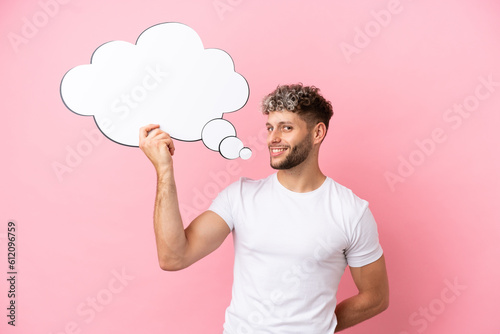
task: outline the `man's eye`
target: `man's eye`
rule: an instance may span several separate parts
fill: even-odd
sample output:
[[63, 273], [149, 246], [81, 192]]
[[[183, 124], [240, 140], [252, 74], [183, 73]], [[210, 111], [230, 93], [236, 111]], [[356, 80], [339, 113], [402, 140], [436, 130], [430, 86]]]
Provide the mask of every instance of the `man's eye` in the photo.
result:
[[288, 131], [292, 130], [292, 127], [291, 126], [285, 126], [282, 128], [286, 131]]
[[267, 130], [269, 132], [270, 132], [274, 129], [272, 127], [268, 127]]

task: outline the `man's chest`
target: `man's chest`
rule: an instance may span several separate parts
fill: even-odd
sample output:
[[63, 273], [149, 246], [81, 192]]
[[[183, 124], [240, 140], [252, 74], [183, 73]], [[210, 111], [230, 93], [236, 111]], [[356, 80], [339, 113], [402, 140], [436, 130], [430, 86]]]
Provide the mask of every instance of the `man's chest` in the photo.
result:
[[342, 228], [343, 224], [339, 220], [339, 216], [322, 201], [299, 202], [289, 201], [268, 201], [259, 199], [243, 203], [238, 213], [234, 231], [238, 247], [243, 251], [252, 252], [254, 256], [262, 255], [269, 256], [300, 259], [313, 258], [318, 262], [343, 261], [343, 252], [348, 242], [346, 234]]

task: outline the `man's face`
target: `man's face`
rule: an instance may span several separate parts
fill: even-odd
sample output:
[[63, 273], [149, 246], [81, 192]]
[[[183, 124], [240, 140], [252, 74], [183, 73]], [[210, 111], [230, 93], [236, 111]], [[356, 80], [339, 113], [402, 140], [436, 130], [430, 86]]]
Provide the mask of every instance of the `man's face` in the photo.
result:
[[312, 150], [312, 138], [306, 122], [297, 114], [289, 111], [275, 111], [269, 113], [266, 125], [268, 132], [268, 136], [267, 141], [270, 154], [270, 163], [272, 168], [277, 169], [290, 169], [300, 164], [306, 160]]

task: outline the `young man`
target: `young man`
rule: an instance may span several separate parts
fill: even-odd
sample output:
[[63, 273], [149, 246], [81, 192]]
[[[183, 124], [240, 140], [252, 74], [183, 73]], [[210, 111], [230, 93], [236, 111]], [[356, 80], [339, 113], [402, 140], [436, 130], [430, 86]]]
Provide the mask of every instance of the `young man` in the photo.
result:
[[[328, 130], [329, 120], [333, 114], [330, 103], [320, 96], [318, 88], [299, 85], [280, 86], [263, 100], [263, 113], [267, 115], [268, 143], [271, 165], [277, 172], [262, 180], [242, 178], [222, 191], [209, 208], [184, 229], [180, 214], [174, 177], [172, 156], [175, 148], [172, 139], [155, 124], [140, 129], [140, 147], [151, 161], [157, 171], [157, 192], [154, 216], [154, 226], [160, 267], [165, 270], [179, 270], [187, 267], [218, 248], [231, 231], [233, 235], [235, 251], [234, 274], [231, 305], [226, 310], [224, 334], [261, 333], [305, 333], [330, 334], [354, 325], [383, 311], [388, 307], [389, 291], [383, 251], [379, 243], [376, 224], [366, 202], [321, 172], [318, 162], [319, 148]], [[347, 264], [359, 293], [337, 304], [336, 295], [338, 285]]]

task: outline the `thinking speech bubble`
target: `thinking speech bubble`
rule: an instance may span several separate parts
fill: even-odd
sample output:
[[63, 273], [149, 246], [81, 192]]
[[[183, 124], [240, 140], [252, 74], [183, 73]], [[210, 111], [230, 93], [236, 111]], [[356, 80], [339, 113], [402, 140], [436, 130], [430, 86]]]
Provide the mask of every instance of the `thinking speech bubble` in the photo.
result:
[[77, 115], [93, 115], [98, 127], [105, 136], [120, 144], [137, 147], [139, 143], [139, 128], [148, 124], [159, 124], [161, 129], [170, 134], [172, 138], [183, 141], [195, 141], [202, 140], [206, 147], [219, 153], [227, 159], [250, 158], [252, 152], [236, 136], [236, 130], [229, 121], [222, 119], [223, 114], [239, 110], [246, 104], [249, 94], [249, 87], [244, 77], [234, 71], [234, 62], [227, 53], [219, 49], [205, 49], [200, 38], [194, 30], [182, 23], [162, 23], [146, 29], [139, 37], [136, 44], [120, 41], [114, 41], [103, 44], [94, 51], [90, 64], [77, 66], [67, 72], [61, 82], [61, 97], [66, 106]]

